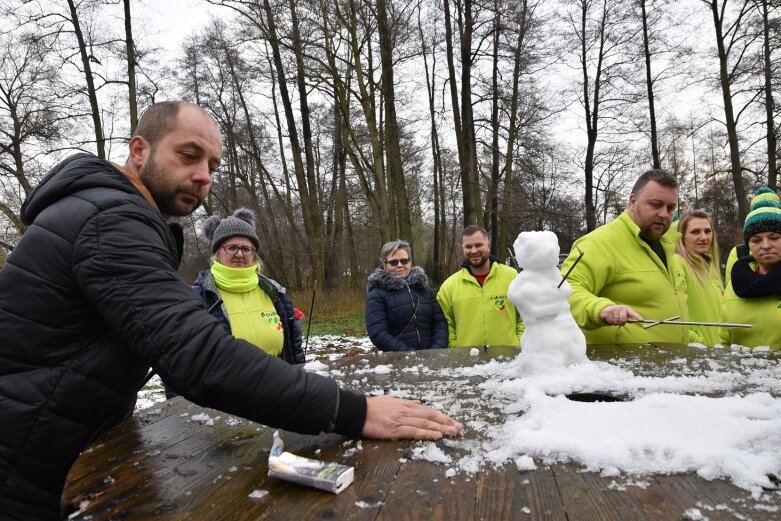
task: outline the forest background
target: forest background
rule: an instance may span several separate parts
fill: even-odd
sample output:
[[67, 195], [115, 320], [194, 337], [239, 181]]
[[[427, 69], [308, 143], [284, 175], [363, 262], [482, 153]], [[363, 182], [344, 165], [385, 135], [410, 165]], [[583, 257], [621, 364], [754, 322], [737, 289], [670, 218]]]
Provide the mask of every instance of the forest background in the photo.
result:
[[[723, 254], [742, 238], [741, 227], [751, 196], [759, 185], [777, 186], [779, 110], [774, 101], [780, 90], [781, 0], [201, 0], [215, 13], [172, 52], [162, 49], [166, 31], [150, 30], [155, 2], [139, 0], [0, 0], [0, 267], [26, 229], [18, 214], [25, 197], [55, 163], [76, 151], [87, 151], [123, 164], [130, 134], [147, 105], [167, 99], [186, 99], [204, 107], [218, 120], [224, 139], [223, 160], [203, 209], [182, 221], [187, 235], [181, 273], [189, 280], [208, 263], [209, 245], [199, 237], [198, 223], [211, 213], [225, 216], [241, 205], [256, 211], [264, 272], [295, 290], [362, 288], [384, 241], [400, 238], [411, 241], [416, 259], [436, 285], [456, 269], [462, 260], [458, 243], [463, 225], [478, 222], [490, 230], [494, 252], [503, 260], [519, 231], [548, 229], [557, 233], [564, 252], [577, 237], [614, 218], [626, 207], [632, 182], [643, 170], [663, 167], [679, 179], [681, 211], [702, 207], [713, 214]], [[161, 22], [175, 28], [177, 18]]]

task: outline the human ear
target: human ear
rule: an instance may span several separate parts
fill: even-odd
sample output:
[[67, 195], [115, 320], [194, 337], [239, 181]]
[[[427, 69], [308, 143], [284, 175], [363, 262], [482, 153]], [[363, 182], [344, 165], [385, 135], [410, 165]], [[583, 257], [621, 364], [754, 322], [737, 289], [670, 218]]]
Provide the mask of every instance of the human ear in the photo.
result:
[[135, 135], [128, 143], [129, 154], [127, 162], [127, 166], [131, 167], [138, 171], [143, 167], [147, 160], [151, 151], [151, 147], [148, 141], [143, 136]]

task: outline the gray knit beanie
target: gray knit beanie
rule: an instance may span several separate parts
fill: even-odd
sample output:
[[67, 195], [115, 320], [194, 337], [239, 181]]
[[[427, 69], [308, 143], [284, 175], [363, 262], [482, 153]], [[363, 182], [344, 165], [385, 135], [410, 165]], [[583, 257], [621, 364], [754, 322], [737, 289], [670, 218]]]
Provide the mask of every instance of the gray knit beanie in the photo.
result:
[[230, 237], [237, 236], [246, 237], [252, 242], [256, 249], [259, 249], [259, 240], [255, 228], [255, 214], [250, 210], [246, 208], [238, 208], [232, 215], [222, 219], [218, 216], [214, 215], [208, 218], [202, 225], [202, 230], [207, 239], [211, 241], [211, 249], [212, 253], [216, 252], [224, 240]]

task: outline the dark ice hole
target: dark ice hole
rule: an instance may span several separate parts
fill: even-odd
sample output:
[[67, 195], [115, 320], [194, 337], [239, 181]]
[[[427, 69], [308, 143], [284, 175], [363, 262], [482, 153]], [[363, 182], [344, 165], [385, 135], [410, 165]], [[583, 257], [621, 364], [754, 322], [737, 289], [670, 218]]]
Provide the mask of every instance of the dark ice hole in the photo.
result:
[[584, 402], [622, 402], [626, 400], [621, 397], [605, 393], [593, 392], [574, 392], [576, 393], [565, 394], [566, 398], [573, 401]]

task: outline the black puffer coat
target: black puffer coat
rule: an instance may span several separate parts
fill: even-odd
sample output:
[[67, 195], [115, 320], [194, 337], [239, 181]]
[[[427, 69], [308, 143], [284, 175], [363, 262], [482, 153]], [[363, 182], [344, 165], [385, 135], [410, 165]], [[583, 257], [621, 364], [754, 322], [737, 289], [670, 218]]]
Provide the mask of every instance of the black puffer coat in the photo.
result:
[[190, 401], [280, 428], [309, 433], [331, 430], [348, 435], [359, 435], [365, 418], [365, 397], [339, 389], [333, 381], [304, 371], [226, 334], [218, 322], [205, 311], [202, 301], [176, 270], [179, 260], [175, 239], [167, 224], [125, 176], [109, 163], [87, 154], [76, 155], [59, 164], [26, 199], [21, 216], [31, 225], [0, 272], [0, 504], [2, 519], [60, 520], [60, 498], [68, 470], [79, 454], [100, 432], [131, 413], [137, 392], [150, 365]]
[[382, 267], [377, 268], [368, 278], [365, 314], [367, 331], [374, 345], [384, 351], [406, 351], [433, 348], [446, 348], [448, 344], [448, 332], [447, 323], [433, 291], [428, 285], [428, 280], [422, 268], [413, 265], [407, 281], [390, 273]]

